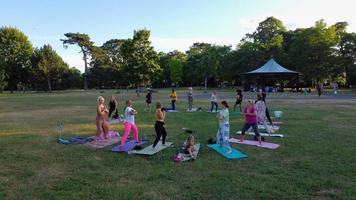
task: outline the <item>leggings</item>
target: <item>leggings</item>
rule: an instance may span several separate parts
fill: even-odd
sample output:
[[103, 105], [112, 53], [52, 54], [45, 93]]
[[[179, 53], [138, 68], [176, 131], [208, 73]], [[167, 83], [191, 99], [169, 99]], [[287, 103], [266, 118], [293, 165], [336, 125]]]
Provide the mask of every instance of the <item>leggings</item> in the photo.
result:
[[219, 110], [218, 109], [218, 103], [216, 102], [211, 101], [211, 113], [213, 110], [215, 105], [215, 111]]
[[131, 129], [133, 129], [134, 135], [134, 140], [137, 142], [139, 142], [138, 134], [138, 130], [136, 125], [128, 122], [124, 122], [124, 134], [122, 138], [121, 139], [121, 145], [119, 146], [124, 146], [125, 144]]
[[217, 144], [221, 145], [219, 146], [224, 146], [230, 150], [231, 150], [231, 147], [228, 140], [229, 140], [229, 124], [219, 124], [219, 128], [217, 132]]
[[175, 104], [176, 100], [171, 100], [172, 109], [175, 110], [176, 108], [175, 109]]
[[167, 135], [164, 125], [164, 122], [158, 121], [157, 120], [154, 127], [156, 132], [156, 137], [153, 144], [153, 149], [156, 146], [159, 141], [162, 135], [162, 142], [163, 146], [165, 144], [165, 140]]
[[268, 108], [266, 106], [266, 113], [265, 111], [266, 115], [266, 116], [271, 125], [272, 125], [272, 121], [270, 116]]
[[256, 136], [259, 137], [260, 135], [258, 131], [257, 124], [258, 123], [250, 124], [245, 123], [241, 131], [241, 134], [244, 135], [245, 135], [245, 132], [251, 127], [252, 127]]

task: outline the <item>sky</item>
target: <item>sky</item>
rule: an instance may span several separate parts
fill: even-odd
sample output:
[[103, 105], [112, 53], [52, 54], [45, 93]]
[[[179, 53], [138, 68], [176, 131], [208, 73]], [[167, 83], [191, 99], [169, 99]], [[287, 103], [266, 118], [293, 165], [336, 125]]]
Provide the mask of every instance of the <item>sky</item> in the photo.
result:
[[95, 45], [100, 46], [106, 41], [112, 39], [124, 39], [132, 37], [134, 30], [147, 29], [151, 31], [151, 38], [152, 44], [157, 52], [162, 51], [167, 52], [175, 50], [186, 51], [194, 42], [206, 42], [221, 45], [230, 45], [234, 48], [246, 33], [251, 33], [255, 30], [259, 23], [268, 17], [273, 16], [281, 20], [288, 29], [304, 28], [313, 26], [316, 21], [322, 19], [329, 25], [342, 21], [349, 22], [348, 32], [356, 32], [356, 14], [354, 10], [356, 2], [352, 0], [339, 0], [335, 1], [321, 0], [186, 0], [56, 0], [0, 0], [0, 26], [10, 26], [18, 28], [28, 36], [33, 46], [40, 47], [45, 44], [50, 44], [57, 52], [71, 67], [75, 67], [84, 72], [84, 66], [80, 49], [75, 46], [69, 46], [66, 50], [59, 39], [65, 39], [64, 34], [68, 32], [78, 32], [88, 34]]

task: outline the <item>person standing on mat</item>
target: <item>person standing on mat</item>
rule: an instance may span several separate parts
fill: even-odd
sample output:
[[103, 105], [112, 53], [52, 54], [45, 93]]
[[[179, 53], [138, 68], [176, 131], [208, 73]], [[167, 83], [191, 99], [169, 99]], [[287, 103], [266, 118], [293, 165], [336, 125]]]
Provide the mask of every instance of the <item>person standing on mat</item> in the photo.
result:
[[217, 96], [216, 91], [214, 91], [211, 95], [211, 100], [210, 98], [211, 104], [211, 108], [210, 110], [212, 113], [215, 105], [215, 111], [216, 113], [218, 109]]
[[[115, 119], [119, 118], [118, 111], [118, 103], [114, 95], [113, 94], [110, 98], [109, 105], [109, 112], [108, 117], [111, 118], [111, 117]], [[111, 114], [112, 114], [114, 113], [114, 114], [112, 117]]]
[[188, 99], [188, 111], [190, 112], [192, 111], [193, 101], [193, 89], [194, 88], [190, 87], [189, 86], [187, 95]]
[[222, 108], [217, 115], [217, 118], [219, 122], [219, 127], [217, 133], [217, 137], [216, 135], [217, 141], [216, 141], [220, 146], [221, 147], [225, 147], [228, 149], [226, 153], [229, 154], [232, 152], [232, 149], [230, 145], [228, 139], [229, 141], [229, 111], [228, 109], [229, 107], [226, 101], [222, 101], [221, 104], [222, 104]]
[[270, 134], [272, 130], [270, 130], [267, 124], [266, 109], [266, 105], [264, 101], [262, 100], [262, 96], [259, 94], [257, 94], [257, 99], [255, 103], [257, 115], [257, 122], [258, 124], [262, 124], [264, 125], [266, 130], [268, 134]]
[[159, 141], [162, 135], [162, 145], [165, 145], [165, 141], [167, 134], [164, 125], [164, 121], [166, 113], [163, 109], [162, 111], [162, 107], [160, 102], [157, 102], [156, 105], [156, 115], [155, 113], [156, 118], [156, 122], [154, 128], [155, 128], [156, 136], [156, 137], [153, 144], [153, 149], [155, 148]]
[[175, 90], [173, 88], [170, 94], [171, 102], [172, 110], [176, 110], [175, 104], [177, 100], [177, 94]]
[[132, 102], [131, 100], [127, 100], [126, 103], [126, 107], [124, 111], [124, 134], [121, 140], [120, 148], [123, 148], [126, 143], [126, 141], [131, 130], [132, 129], [133, 129], [134, 135], [134, 139], [136, 143], [139, 143], [138, 130], [138, 129], [135, 123], [135, 115], [139, 114], [138, 113], [137, 111], [132, 108]]
[[236, 97], [236, 101], [234, 105], [234, 111], [236, 111], [236, 106], [239, 105], [240, 111], [241, 113], [242, 111], [241, 102], [242, 104], [243, 97], [241, 89], [237, 89], [236, 92], [237, 93]]
[[96, 137], [98, 138], [102, 138], [102, 134], [105, 139], [107, 139], [107, 137], [109, 129], [109, 125], [106, 120], [105, 118], [106, 114], [108, 111], [104, 103], [105, 99], [101, 96], [99, 96], [97, 100], [97, 111], [96, 124], [97, 128]]
[[240, 140], [242, 143], [244, 140], [245, 132], [251, 127], [253, 128], [255, 135], [257, 138], [261, 146], [262, 142], [261, 141], [261, 137], [258, 131], [257, 122], [257, 115], [255, 107], [254, 102], [253, 100], [249, 100], [247, 105], [243, 113], [245, 117], [245, 123], [241, 131], [241, 135]]
[[262, 99], [266, 106], [266, 116], [270, 124], [273, 126], [273, 123], [270, 116], [268, 108], [266, 102], [266, 93], [261, 89], [259, 89], [258, 95], [259, 93], [262, 97]]
[[147, 112], [151, 112], [151, 108], [152, 98], [152, 92], [153, 91], [149, 90], [146, 96], [146, 108]]

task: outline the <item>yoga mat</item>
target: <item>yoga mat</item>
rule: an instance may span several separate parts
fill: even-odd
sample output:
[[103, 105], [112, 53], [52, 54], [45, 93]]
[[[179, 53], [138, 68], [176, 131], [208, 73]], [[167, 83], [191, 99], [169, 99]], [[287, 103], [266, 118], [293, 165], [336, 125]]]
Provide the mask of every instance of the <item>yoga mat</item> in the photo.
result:
[[[285, 136], [281, 134], [274, 134], [262, 133], [258, 133], [262, 136], [267, 137], [281, 137], [281, 138]], [[245, 132], [246, 135], [255, 135], [255, 133], [253, 132]], [[237, 131], [236, 134], [241, 135], [241, 131]]]
[[[285, 123], [280, 121], [276, 121], [272, 123], [275, 125], [283, 125]], [[270, 125], [269, 121], [267, 124]]]
[[82, 145], [94, 148], [103, 148], [110, 145], [114, 144], [120, 141], [121, 137], [120, 138], [117, 134], [117, 132], [109, 131], [109, 137], [106, 139], [95, 138], [95, 136], [91, 138], [94, 138], [94, 140], [86, 143]]
[[239, 139], [231, 138], [230, 137], [229, 142], [234, 143], [248, 145], [255, 146], [263, 148], [272, 149], [276, 149], [281, 145], [272, 143], [267, 142], [263, 142], [262, 140], [261, 146], [258, 141], [250, 140], [244, 140], [242, 143]]
[[211, 113], [219, 113], [220, 110], [216, 111], [215, 110], [211, 111], [209, 110], [206, 112]]
[[137, 146], [139, 146], [148, 142], [144, 140], [140, 140], [137, 144], [133, 139], [132, 141], [126, 142], [126, 143], [121, 149], [120, 146], [114, 146], [111, 150], [111, 151], [116, 152], [127, 152], [133, 149]]
[[132, 154], [137, 154], [148, 155], [152, 155], [157, 153], [167, 148], [173, 144], [172, 142], [165, 142], [165, 146], [163, 146], [161, 141], [159, 141], [159, 142], [156, 146], [154, 150], [152, 149], [153, 145], [153, 144], [148, 146], [145, 148], [141, 150], [133, 150], [128, 153]]
[[166, 110], [166, 112], [179, 112], [176, 110]]
[[[274, 131], [278, 131], [280, 127], [278, 126], [267, 125], [269, 129]], [[258, 130], [259, 129], [265, 130], [266, 129], [264, 125], [259, 124], [258, 126]]]
[[[194, 149], [193, 154], [195, 159], [197, 158], [199, 151], [200, 147], [200, 143], [198, 143], [194, 145]], [[183, 160], [181, 160], [181, 162], [188, 161], [194, 159], [189, 155], [191, 154], [183, 154]]]
[[226, 153], [228, 150], [227, 148], [222, 146], [221, 148], [219, 144], [211, 144], [207, 146], [213, 149], [219, 153], [221, 155], [229, 159], [246, 158], [247, 156], [248, 155], [244, 154], [237, 150], [233, 148], [232, 147], [232, 152], [230, 154], [226, 154]]
[[93, 141], [95, 139], [92, 137], [88, 137], [77, 136], [67, 139], [60, 138], [58, 139], [58, 143], [67, 145], [71, 144], [73, 145], [78, 144], [82, 144]]

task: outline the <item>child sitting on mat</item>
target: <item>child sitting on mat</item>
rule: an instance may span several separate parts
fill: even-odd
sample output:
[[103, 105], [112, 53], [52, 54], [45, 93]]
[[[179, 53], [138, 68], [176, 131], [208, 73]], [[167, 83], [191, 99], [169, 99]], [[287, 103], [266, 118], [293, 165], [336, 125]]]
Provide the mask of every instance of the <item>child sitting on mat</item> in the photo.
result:
[[163, 110], [160, 102], [157, 102], [156, 105], [156, 122], [154, 127], [156, 132], [156, 138], [153, 144], [153, 149], [155, 148], [161, 137], [162, 135], [162, 145], [165, 145], [165, 141], [167, 134], [164, 125], [164, 121], [166, 112]]
[[131, 129], [133, 129], [134, 135], [134, 140], [135, 140], [137, 144], [139, 141], [138, 133], [138, 129], [135, 123], [135, 118], [134, 116], [138, 114], [138, 112], [132, 108], [132, 102], [131, 100], [127, 100], [126, 103], [126, 107], [124, 113], [124, 134], [121, 140], [120, 148], [123, 148], [125, 144]]
[[222, 104], [222, 108], [217, 115], [217, 118], [219, 122], [219, 127], [218, 129], [216, 139], [217, 137], [217, 144], [221, 145], [220, 146], [220, 147], [225, 146], [228, 150], [226, 153], [228, 154], [232, 152], [232, 149], [229, 143], [229, 111], [228, 109], [229, 107], [226, 101], [222, 101], [221, 104]]
[[175, 158], [176, 161], [180, 161], [184, 159], [183, 156], [188, 154], [189, 155], [190, 155], [192, 159], [195, 159], [194, 152], [194, 148], [195, 140], [193, 135], [189, 135], [187, 139], [184, 143], [183, 146], [177, 149], [177, 154]]
[[[107, 137], [109, 129], [109, 125], [106, 120], [105, 117], [108, 110], [105, 105], [104, 102], [105, 101], [103, 97], [101, 96], [99, 96], [97, 100], [98, 104], [97, 105], [97, 111], [96, 124], [97, 128], [96, 137], [101, 139], [104, 137], [106, 140], [107, 138]], [[103, 137], [102, 135], [103, 133]]]
[[251, 126], [253, 129], [255, 134], [255, 138], [256, 136], [258, 140], [260, 145], [261, 145], [261, 137], [258, 131], [257, 124], [257, 114], [253, 100], [249, 100], [247, 105], [245, 109], [244, 110], [243, 114], [245, 117], [245, 123], [241, 131], [241, 136], [240, 141], [243, 142], [245, 133]]

